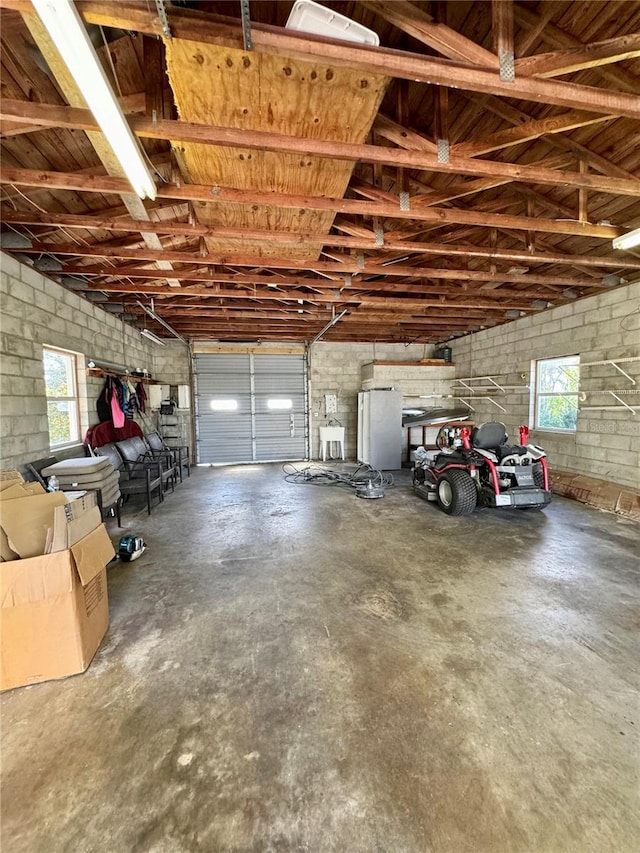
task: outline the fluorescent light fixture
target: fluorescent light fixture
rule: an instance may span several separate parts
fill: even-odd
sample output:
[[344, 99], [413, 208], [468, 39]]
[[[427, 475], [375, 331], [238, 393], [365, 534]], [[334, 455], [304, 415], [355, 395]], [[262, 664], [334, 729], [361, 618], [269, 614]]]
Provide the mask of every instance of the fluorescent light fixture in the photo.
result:
[[614, 249], [628, 250], [640, 245], [640, 228], [637, 229], [615, 238], [612, 244]]
[[140, 331], [140, 335], [155, 343], [162, 346], [165, 346], [165, 342], [161, 339], [152, 331], [145, 328]]
[[140, 198], [156, 199], [155, 182], [144, 160], [138, 143], [125, 119], [85, 28], [72, 0], [32, 0], [35, 9], [118, 160], [133, 189]]
[[156, 314], [154, 310], [144, 305], [141, 301], [137, 300], [137, 305], [149, 316], [169, 331], [172, 335], [180, 340], [186, 345], [188, 345], [186, 340], [177, 332], [164, 320]]

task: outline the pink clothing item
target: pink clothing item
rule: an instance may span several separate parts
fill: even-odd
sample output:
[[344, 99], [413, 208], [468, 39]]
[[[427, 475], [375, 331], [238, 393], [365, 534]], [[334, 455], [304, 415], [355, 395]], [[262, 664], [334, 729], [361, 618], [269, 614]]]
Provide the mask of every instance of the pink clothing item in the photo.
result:
[[112, 419], [114, 427], [120, 428], [124, 425], [125, 417], [119, 403], [117, 393], [112, 392], [110, 404], [112, 413]]

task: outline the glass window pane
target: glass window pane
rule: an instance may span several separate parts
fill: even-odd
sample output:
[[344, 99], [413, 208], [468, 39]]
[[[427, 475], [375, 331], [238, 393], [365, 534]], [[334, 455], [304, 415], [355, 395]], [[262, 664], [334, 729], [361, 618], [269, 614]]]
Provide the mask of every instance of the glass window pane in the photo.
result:
[[67, 443], [73, 440], [77, 437], [73, 431], [72, 403], [64, 401], [48, 401], [47, 405], [49, 428], [50, 442], [52, 446], [58, 444]]
[[210, 403], [211, 410], [221, 412], [225, 412], [236, 411], [238, 408], [238, 401], [234, 399], [213, 399]]
[[538, 405], [538, 410], [537, 427], [544, 429], [575, 430], [577, 422], [577, 396], [565, 396], [555, 395], [553, 396], [543, 396], [539, 398]]
[[545, 360], [538, 362], [538, 393], [577, 393], [579, 381], [579, 362], [578, 357], [571, 357]]
[[43, 362], [48, 411], [48, 421], [51, 447], [79, 441], [80, 437], [80, 429], [77, 398], [75, 369], [76, 363], [74, 354], [46, 348], [43, 349]]
[[47, 396], [59, 397], [74, 396], [74, 387], [72, 374], [73, 366], [73, 357], [57, 352], [49, 350], [44, 350], [43, 357], [44, 363], [46, 390]]

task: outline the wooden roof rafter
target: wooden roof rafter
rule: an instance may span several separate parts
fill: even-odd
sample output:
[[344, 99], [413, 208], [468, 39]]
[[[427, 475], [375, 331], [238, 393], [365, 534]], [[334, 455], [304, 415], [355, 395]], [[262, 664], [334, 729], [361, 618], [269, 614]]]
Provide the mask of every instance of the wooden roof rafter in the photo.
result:
[[[16, 87], [0, 112], [10, 122], [3, 165], [3, 225], [29, 234], [34, 244], [26, 258], [44, 250], [61, 260], [65, 272], [84, 277], [89, 290], [101, 289], [116, 303], [154, 294], [182, 334], [212, 336], [206, 325], [216, 315], [215, 336], [251, 340], [250, 328], [263, 339], [288, 330], [307, 340], [314, 316], [319, 329], [328, 309], [348, 306], [350, 314], [331, 334], [334, 339], [436, 340], [505, 321], [505, 309], [528, 313], [538, 306], [598, 292], [614, 281], [637, 280], [640, 257], [611, 250], [610, 238], [637, 225], [640, 214], [640, 145], [633, 144], [640, 116], [640, 102], [624, 97], [638, 92], [640, 18], [626, 1], [618, 22], [609, 7], [564, 2], [478, 2], [434, 7], [433, 19], [416, 2], [351, 2], [347, 14], [380, 32], [381, 48], [362, 47], [279, 29], [286, 16], [278, 4], [256, 4], [252, 10], [253, 66], [263, 57], [288, 58], [317, 70], [343, 68], [360, 75], [391, 74], [393, 78], [368, 138], [353, 142], [281, 127], [237, 125], [208, 114], [189, 123], [175, 119], [176, 94], [165, 86], [163, 45], [153, 5], [130, 1], [79, 0], [86, 20], [129, 32], [115, 47], [118, 61], [134, 54], [150, 66], [124, 75], [140, 87], [126, 90], [134, 110], [131, 121], [144, 148], [164, 161], [156, 205], [143, 205], [160, 241], [155, 251], [144, 243], [146, 227], [115, 200], [128, 186], [109, 178], [83, 157], [81, 128], [94, 132], [85, 115], [62, 108], [44, 115], [57, 99], [46, 93], [40, 104]], [[282, 160], [301, 155], [356, 165], [345, 192], [301, 192], [273, 184], [245, 183], [179, 173], [167, 148], [182, 137], [185, 145], [202, 146], [204, 157], [223, 148], [231, 161], [250, 150]], [[218, 46], [205, 56], [238, 59], [244, 56], [240, 23], [226, 15], [229, 6], [210, 0], [204, 9], [168, 8], [174, 37]], [[277, 227], [299, 212], [315, 212], [334, 227]], [[19, 33], [14, 10], [32, 8], [21, 0], [0, 0], [0, 15]], [[243, 103], [238, 77], [222, 76], [231, 111]], [[258, 205], [274, 213], [267, 227], [233, 212]], [[55, 154], [54, 135], [63, 146], [66, 135], [73, 139], [79, 168]], [[156, 103], [156, 123], [140, 114], [142, 88], [147, 111]], [[505, 58], [513, 57], [514, 80], [504, 79]], [[304, 240], [308, 257], [296, 259], [290, 251]], [[205, 207], [221, 212], [212, 220], [199, 218]], [[171, 273], [153, 268], [158, 260], [173, 264]], [[14, 51], [17, 62], [28, 62], [25, 52]], [[345, 12], [344, 3], [320, 1]], [[24, 146], [33, 146], [36, 158], [26, 156]], [[145, 37], [129, 44], [133, 32]], [[31, 197], [40, 211], [18, 193]], [[167, 275], [179, 286], [169, 289]]]

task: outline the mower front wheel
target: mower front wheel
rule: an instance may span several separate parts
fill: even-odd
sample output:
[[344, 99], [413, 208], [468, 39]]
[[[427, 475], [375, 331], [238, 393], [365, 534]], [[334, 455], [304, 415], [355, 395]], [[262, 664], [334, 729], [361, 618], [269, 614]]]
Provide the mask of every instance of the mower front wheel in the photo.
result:
[[438, 479], [437, 494], [437, 502], [442, 511], [449, 515], [458, 516], [470, 514], [475, 510], [477, 501], [477, 492], [475, 484], [469, 474], [459, 469], [446, 472]]

